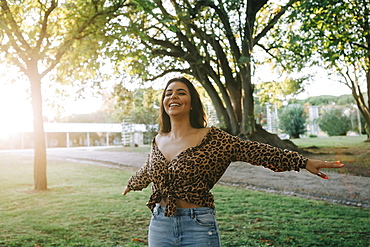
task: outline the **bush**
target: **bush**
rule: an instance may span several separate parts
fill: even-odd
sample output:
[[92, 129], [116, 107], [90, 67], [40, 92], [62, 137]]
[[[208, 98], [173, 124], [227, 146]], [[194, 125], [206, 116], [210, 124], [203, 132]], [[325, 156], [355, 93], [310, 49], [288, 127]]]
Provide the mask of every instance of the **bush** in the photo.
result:
[[279, 117], [280, 123], [279, 121], [279, 126], [282, 131], [288, 134], [293, 138], [299, 138], [299, 134], [303, 134], [306, 132], [305, 121], [306, 123], [306, 118], [304, 114], [304, 110], [302, 106], [298, 105], [290, 105], [286, 107], [285, 107]]
[[327, 133], [330, 136], [339, 136], [346, 135], [349, 130], [350, 130], [351, 126], [351, 122], [349, 118], [345, 115], [344, 115], [342, 110], [340, 109], [329, 109], [324, 112], [320, 117], [318, 122], [319, 124], [320, 129]]

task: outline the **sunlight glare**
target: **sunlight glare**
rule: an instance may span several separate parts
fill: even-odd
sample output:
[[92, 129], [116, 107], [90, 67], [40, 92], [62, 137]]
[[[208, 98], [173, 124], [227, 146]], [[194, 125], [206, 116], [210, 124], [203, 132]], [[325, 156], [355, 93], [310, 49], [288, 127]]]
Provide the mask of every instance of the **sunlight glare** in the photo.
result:
[[33, 117], [31, 104], [28, 99], [29, 99], [29, 95], [27, 92], [26, 82], [18, 82], [20, 83], [0, 85], [0, 114], [1, 118], [0, 125], [0, 139], [8, 138], [10, 135], [23, 130], [28, 130], [32, 123]]

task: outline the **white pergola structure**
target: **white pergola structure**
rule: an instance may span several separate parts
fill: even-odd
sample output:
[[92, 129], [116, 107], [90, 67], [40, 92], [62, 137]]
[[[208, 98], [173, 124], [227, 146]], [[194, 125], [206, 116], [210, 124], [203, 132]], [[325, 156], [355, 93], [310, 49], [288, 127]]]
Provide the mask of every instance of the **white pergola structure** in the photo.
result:
[[106, 145], [109, 146], [109, 133], [122, 133], [122, 124], [118, 123], [44, 123], [44, 128], [46, 135], [49, 133], [66, 133], [66, 141], [67, 147], [70, 147], [70, 133], [86, 133], [87, 142], [87, 146], [90, 146], [90, 133], [105, 133], [106, 137]]

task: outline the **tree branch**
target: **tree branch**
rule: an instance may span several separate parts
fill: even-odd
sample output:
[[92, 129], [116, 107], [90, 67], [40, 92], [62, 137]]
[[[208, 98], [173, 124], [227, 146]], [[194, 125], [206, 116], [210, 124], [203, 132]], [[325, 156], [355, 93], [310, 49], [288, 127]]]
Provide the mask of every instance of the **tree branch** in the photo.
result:
[[[13, 32], [18, 39], [26, 48], [27, 49], [31, 49], [31, 48], [24, 38], [21, 32], [20, 31], [18, 26], [10, 10], [6, 0], [1, 0], [1, 6], [10, 23], [9, 23], [12, 29], [12, 30], [7, 29], [13, 34]], [[13, 36], [12, 34], [11, 36]]]
[[54, 0], [52, 0], [50, 6], [45, 13], [44, 17], [42, 21], [41, 27], [40, 36], [37, 42], [36, 49], [39, 50], [41, 50], [40, 49], [42, 42], [46, 36], [47, 33], [48, 19], [53, 10], [57, 7], [57, 2]]
[[217, 7], [213, 2], [214, 1], [205, 1], [204, 5], [209, 7], [213, 9], [216, 13], [224, 26], [225, 30], [225, 34], [228, 40], [232, 53], [235, 58], [236, 62], [238, 62], [241, 56], [241, 52], [234, 36], [232, 30], [226, 10], [224, 9], [222, 4], [220, 4], [220, 8]]
[[80, 40], [94, 32], [93, 31], [85, 33], [84, 32], [95, 20], [98, 17], [116, 12], [119, 8], [124, 6], [124, 1], [118, 3], [108, 10], [99, 12], [94, 15], [86, 21], [77, 29], [77, 35], [75, 35], [65, 40], [65, 41], [59, 48], [59, 50], [56, 55], [54, 60], [52, 62], [49, 67], [42, 72], [42, 76], [44, 76], [56, 67], [60, 60], [63, 56], [68, 50], [69, 47], [73, 44], [75, 40]]
[[[192, 27], [196, 32], [197, 33], [199, 38], [205, 41], [212, 46], [216, 54], [218, 64], [220, 65], [224, 75], [226, 79], [226, 84], [232, 86], [234, 89], [237, 85], [235, 81], [232, 69], [231, 70], [230, 65], [224, 50], [215, 35], [209, 35], [198, 28], [194, 25], [192, 25]], [[239, 55], [240, 57], [240, 55], [239, 51], [237, 55]]]
[[161, 73], [147, 80], [152, 81], [153, 81], [162, 77], [170, 73], [181, 72], [179, 73], [191, 74], [191, 72], [190, 68], [186, 69], [185, 69], [171, 68], [173, 69], [169, 69], [165, 70]]
[[[1, 8], [2, 8], [4, 12], [4, 16], [7, 16], [7, 20], [9, 21], [9, 24], [12, 29], [9, 29], [3, 18], [1, 18], [3, 23], [1, 23], [6, 34], [7, 34], [12, 47], [13, 48], [15, 49], [19, 56], [24, 62], [27, 61], [27, 56], [26, 52], [27, 50], [31, 51], [31, 48], [24, 38], [20, 31], [18, 26], [14, 19], [14, 18], [10, 10], [6, 0], [1, 0]], [[22, 49], [17, 42], [18, 39], [20, 43], [25, 46], [25, 50], [22, 50]]]
[[260, 39], [266, 35], [268, 31], [270, 31], [280, 18], [287, 10], [290, 7], [296, 2], [300, 0], [290, 0], [286, 5], [282, 7], [278, 13], [274, 16], [274, 18], [269, 21], [269, 22], [262, 31], [253, 38], [252, 45], [253, 46], [260, 41]]

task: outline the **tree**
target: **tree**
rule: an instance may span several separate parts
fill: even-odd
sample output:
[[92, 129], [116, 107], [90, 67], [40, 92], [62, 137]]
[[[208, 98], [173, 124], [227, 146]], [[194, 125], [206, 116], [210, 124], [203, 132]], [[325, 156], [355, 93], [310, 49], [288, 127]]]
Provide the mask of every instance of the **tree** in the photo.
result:
[[306, 120], [305, 113], [303, 107], [300, 105], [289, 105], [284, 108], [282, 112], [279, 116], [279, 126], [282, 131], [290, 135], [291, 138], [299, 138], [300, 134], [304, 134], [306, 132], [306, 128], [305, 124]]
[[[153, 80], [164, 76], [170, 73], [179, 73], [189, 75], [199, 81], [211, 98], [219, 119], [230, 133], [263, 141], [261, 133], [262, 128], [257, 128], [254, 117], [254, 103], [253, 99], [254, 87], [252, 80], [253, 48], [259, 45], [261, 41], [296, 0], [290, 0], [284, 5], [268, 4], [268, 0], [198, 1], [177, 0], [173, 1], [149, 0], [130, 1], [130, 5], [125, 10], [126, 15], [122, 22], [122, 28], [116, 31], [115, 35], [119, 36], [118, 51], [111, 56], [118, 57], [122, 56], [130, 58], [120, 63], [132, 73], [142, 77], [146, 80]], [[275, 143], [269, 140], [273, 144], [283, 146], [283, 142]]]
[[300, 78], [298, 79], [288, 78], [281, 82], [274, 81], [268, 82], [264, 82], [257, 85], [257, 97], [260, 97], [259, 101], [263, 104], [267, 102], [273, 104], [277, 104], [279, 108], [282, 106], [283, 102], [287, 102], [292, 99], [300, 93], [304, 91], [303, 82], [308, 78]]
[[307, 98], [305, 101], [306, 102], [310, 104], [310, 105], [314, 105], [318, 106], [323, 105], [333, 105], [337, 103], [338, 99], [338, 97], [337, 96], [327, 95], [323, 95], [319, 96], [316, 96]]
[[328, 108], [330, 109], [326, 109], [319, 119], [319, 125], [320, 129], [326, 132], [330, 136], [339, 136], [346, 135], [349, 130], [351, 125], [349, 117], [343, 114], [343, 113], [342, 109], [338, 108]]
[[116, 118], [120, 121], [126, 118], [130, 118], [132, 123], [153, 125], [157, 124], [158, 116], [159, 111], [158, 111], [160, 103], [159, 102], [160, 98], [161, 90], [155, 90], [151, 87], [142, 89], [129, 90], [119, 83], [115, 88], [113, 93], [113, 97], [116, 101], [115, 106], [117, 109], [117, 114]]
[[60, 3], [56, 0], [25, 1], [13, 0], [0, 0], [0, 52], [4, 57], [6, 62], [19, 68], [19, 71], [25, 75], [30, 83], [34, 121], [34, 189], [39, 190], [47, 190], [46, 165], [46, 156], [45, 137], [43, 123], [41, 85], [46, 76], [52, 72], [55, 80], [59, 79], [62, 83], [69, 83], [68, 78], [78, 78], [80, 82], [85, 82], [96, 76], [100, 65], [99, 60], [99, 52], [104, 46], [104, 38], [107, 31], [107, 23], [115, 17], [115, 12], [123, 5], [123, 1], [73, 1], [67, 0]]
[[[290, 17], [296, 21], [297, 26], [284, 33], [285, 37], [280, 37], [280, 40], [287, 43], [286, 47], [290, 53], [280, 56], [292, 65], [301, 65], [305, 64], [312, 65], [316, 64], [322, 65], [331, 69], [343, 78], [343, 82], [351, 89], [352, 95], [361, 113], [367, 124], [366, 129], [369, 142], [370, 140], [370, 2], [366, 0], [314, 0], [298, 2], [295, 6], [295, 10]], [[365, 88], [365, 93], [361, 87], [362, 81]], [[287, 60], [288, 55], [293, 55]]]

